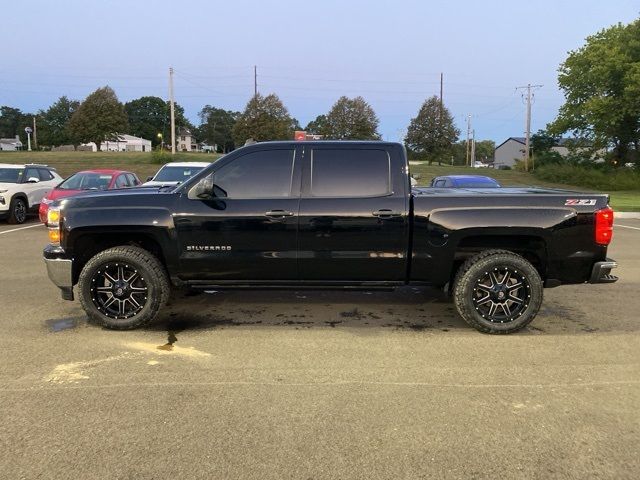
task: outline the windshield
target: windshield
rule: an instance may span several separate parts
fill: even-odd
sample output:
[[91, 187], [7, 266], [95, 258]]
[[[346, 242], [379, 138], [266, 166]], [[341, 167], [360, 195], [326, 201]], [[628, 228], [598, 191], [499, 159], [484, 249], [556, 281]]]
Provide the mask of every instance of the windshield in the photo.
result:
[[167, 182], [183, 182], [200, 171], [205, 167], [200, 166], [188, 167], [170, 166], [166, 166], [161, 168], [152, 181]]
[[0, 183], [18, 183], [23, 169], [15, 168], [0, 168]]
[[104, 174], [88, 172], [83, 173], [77, 173], [68, 178], [60, 184], [57, 188], [64, 190], [107, 190], [112, 178], [111, 174]]

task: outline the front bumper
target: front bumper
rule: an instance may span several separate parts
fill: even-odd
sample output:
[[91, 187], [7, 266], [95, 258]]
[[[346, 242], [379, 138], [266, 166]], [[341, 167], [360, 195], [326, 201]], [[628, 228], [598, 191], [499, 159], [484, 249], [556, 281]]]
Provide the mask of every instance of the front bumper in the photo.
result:
[[611, 259], [607, 258], [606, 261], [597, 262], [594, 264], [589, 282], [593, 284], [600, 283], [613, 283], [617, 281], [618, 277], [610, 274], [611, 270], [617, 267], [617, 262]]
[[68, 300], [73, 300], [73, 288], [72, 265], [72, 260], [55, 258], [44, 258], [47, 269], [48, 276], [53, 283], [61, 289], [62, 298]]

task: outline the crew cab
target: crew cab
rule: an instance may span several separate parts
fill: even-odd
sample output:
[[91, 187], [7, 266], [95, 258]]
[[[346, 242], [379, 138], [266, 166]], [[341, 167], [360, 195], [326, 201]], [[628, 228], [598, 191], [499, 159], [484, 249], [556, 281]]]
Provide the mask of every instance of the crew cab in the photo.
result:
[[43, 252], [50, 279], [60, 288], [64, 299], [74, 300], [74, 285], [87, 316], [112, 329], [132, 329], [153, 320], [167, 301], [171, 288], [336, 288], [387, 289], [409, 284], [439, 287], [451, 293], [458, 312], [472, 327], [486, 333], [509, 333], [525, 327], [536, 316], [543, 298], [543, 288], [569, 284], [616, 282], [617, 278], [609, 273], [617, 264], [606, 257], [613, 230], [613, 214], [606, 195], [533, 188], [459, 189], [411, 188], [406, 153], [401, 143], [312, 141], [258, 143], [235, 150], [178, 186], [88, 193], [54, 202], [48, 211], [49, 243]]
[[62, 181], [62, 177], [57, 173], [55, 169], [46, 165], [32, 164], [0, 164], [0, 218], [7, 219], [8, 223], [20, 224], [25, 222], [30, 211], [37, 210], [42, 199]]

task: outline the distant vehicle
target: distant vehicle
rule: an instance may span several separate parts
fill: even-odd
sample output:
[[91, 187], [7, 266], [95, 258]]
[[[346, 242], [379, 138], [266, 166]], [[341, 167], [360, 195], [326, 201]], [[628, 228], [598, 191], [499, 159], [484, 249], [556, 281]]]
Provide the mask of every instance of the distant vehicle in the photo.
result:
[[153, 176], [147, 178], [147, 182], [142, 185], [144, 186], [178, 185], [210, 165], [210, 162], [171, 162], [166, 164]]
[[501, 186], [496, 180], [488, 176], [472, 175], [449, 175], [447, 176], [441, 176], [433, 178], [430, 185], [431, 187], [440, 188], [500, 188]]
[[62, 179], [53, 168], [45, 165], [29, 164], [0, 164], [0, 218], [6, 218], [9, 223], [20, 224], [26, 220], [28, 212], [37, 208], [41, 201]]
[[482, 162], [476, 161], [473, 165], [474, 168], [489, 168], [490, 166], [491, 165]]
[[142, 183], [134, 173], [127, 171], [107, 169], [96, 169], [78, 172], [70, 176], [52, 190], [42, 199], [39, 209], [39, 218], [42, 223], [46, 223], [47, 219], [47, 212], [50, 204], [62, 198], [72, 196], [87, 191], [96, 191], [117, 189], [137, 186]]

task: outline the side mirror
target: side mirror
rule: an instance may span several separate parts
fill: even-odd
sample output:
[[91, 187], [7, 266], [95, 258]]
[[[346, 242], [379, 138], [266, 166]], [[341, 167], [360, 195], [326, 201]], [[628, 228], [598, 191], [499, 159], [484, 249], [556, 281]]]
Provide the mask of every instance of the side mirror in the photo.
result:
[[190, 189], [188, 196], [189, 199], [208, 199], [214, 197], [214, 192], [213, 173], [203, 178]]
[[36, 177], [29, 177], [27, 182], [30, 183], [39, 183], [40, 179]]

